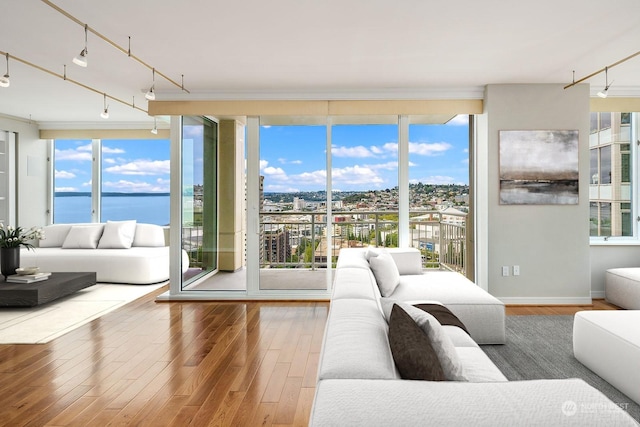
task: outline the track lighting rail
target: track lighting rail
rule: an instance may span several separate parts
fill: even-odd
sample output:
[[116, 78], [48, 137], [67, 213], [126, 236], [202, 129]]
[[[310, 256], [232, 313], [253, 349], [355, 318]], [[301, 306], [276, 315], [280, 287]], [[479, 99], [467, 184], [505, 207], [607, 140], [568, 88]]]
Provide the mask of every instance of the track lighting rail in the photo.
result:
[[610, 65], [606, 66], [601, 69], [594, 72], [576, 81], [575, 78], [573, 82], [563, 87], [567, 89], [576, 85], [597, 75], [625, 62], [639, 55], [640, 55], [640, 51], [637, 52], [622, 59]]
[[108, 94], [103, 91], [96, 89], [66, 76], [66, 65], [65, 68], [65, 72], [61, 74], [55, 72], [33, 63], [2, 51], [0, 51], [0, 56], [6, 56], [11, 59], [51, 75], [72, 83], [85, 89], [96, 93], [105, 97], [105, 101], [108, 98], [120, 103], [126, 105], [142, 112], [148, 114], [148, 111], [137, 106], [133, 103], [130, 103], [114, 96]]
[[88, 25], [48, 0], [41, 0], [41, 1], [55, 10], [81, 26], [114, 47], [141, 64], [151, 70], [155, 70], [154, 72], [162, 77], [185, 92], [190, 93], [184, 86], [184, 82], [178, 83], [166, 75], [144, 61], [142, 59], [131, 53], [130, 47], [126, 49], [94, 29]]

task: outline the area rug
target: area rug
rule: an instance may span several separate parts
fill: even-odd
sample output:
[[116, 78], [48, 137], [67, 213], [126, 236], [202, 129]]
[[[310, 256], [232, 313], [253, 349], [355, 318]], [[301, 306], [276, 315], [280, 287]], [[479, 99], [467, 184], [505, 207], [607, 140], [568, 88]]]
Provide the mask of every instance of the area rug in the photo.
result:
[[167, 283], [152, 285], [133, 285], [97, 284], [68, 296], [44, 305], [31, 308], [0, 308], [0, 344], [35, 344], [46, 343], [130, 302], [158, 289]]
[[573, 316], [555, 315], [546, 316], [538, 315], [529, 315], [525, 316], [506, 316], [506, 331], [507, 343], [503, 345], [486, 345], [480, 346], [489, 357], [509, 380], [517, 380], [575, 378], [580, 378], [602, 392], [613, 402], [628, 412], [636, 421], [640, 421], [640, 406], [636, 403], [579, 362], [573, 355], [572, 333], [573, 327]]

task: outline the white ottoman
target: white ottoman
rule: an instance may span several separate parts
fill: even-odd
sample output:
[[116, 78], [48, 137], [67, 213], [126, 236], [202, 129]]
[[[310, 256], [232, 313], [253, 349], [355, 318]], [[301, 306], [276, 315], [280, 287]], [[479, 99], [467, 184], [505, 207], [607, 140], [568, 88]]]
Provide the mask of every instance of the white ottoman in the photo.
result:
[[620, 307], [633, 310], [640, 310], [640, 268], [615, 268], [606, 271], [605, 282], [605, 297], [607, 301]]
[[582, 311], [575, 314], [573, 329], [573, 348], [576, 359], [640, 405], [640, 310], [608, 310], [606, 311]]

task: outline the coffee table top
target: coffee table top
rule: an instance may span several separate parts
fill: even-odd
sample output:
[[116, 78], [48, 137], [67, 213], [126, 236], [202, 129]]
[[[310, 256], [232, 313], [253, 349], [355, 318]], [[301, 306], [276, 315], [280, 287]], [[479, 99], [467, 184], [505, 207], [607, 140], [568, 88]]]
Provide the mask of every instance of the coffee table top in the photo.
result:
[[96, 272], [58, 272], [51, 274], [47, 280], [38, 281], [29, 283], [19, 283], [5, 282], [3, 278], [0, 282], [0, 307], [30, 307], [46, 303], [70, 294], [82, 289], [92, 286], [96, 284]]

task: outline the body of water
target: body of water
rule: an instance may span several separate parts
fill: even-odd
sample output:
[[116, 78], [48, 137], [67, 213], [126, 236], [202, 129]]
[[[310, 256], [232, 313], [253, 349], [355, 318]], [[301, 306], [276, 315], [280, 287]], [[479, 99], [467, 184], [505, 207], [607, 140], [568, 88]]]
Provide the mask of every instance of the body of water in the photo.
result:
[[[169, 194], [153, 195], [146, 194], [144, 195], [110, 195], [102, 197], [102, 210], [101, 221], [105, 222], [109, 220], [115, 221], [126, 220], [136, 220], [137, 222], [161, 225], [168, 225], [170, 220], [170, 198]], [[54, 223], [82, 223], [91, 222], [91, 196], [85, 194], [70, 196], [56, 196], [54, 200]]]

